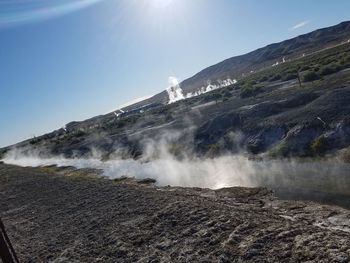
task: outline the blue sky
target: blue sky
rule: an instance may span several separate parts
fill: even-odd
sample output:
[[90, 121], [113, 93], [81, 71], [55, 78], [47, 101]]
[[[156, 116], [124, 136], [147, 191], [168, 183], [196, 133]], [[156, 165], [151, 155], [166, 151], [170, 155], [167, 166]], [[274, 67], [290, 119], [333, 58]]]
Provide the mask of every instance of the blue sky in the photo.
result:
[[27, 138], [54, 130], [73, 120], [81, 120], [114, 110], [120, 105], [135, 98], [155, 94], [166, 88], [168, 76], [174, 76], [181, 80], [191, 76], [204, 68], [229, 57], [242, 54], [271, 43], [281, 41], [323, 27], [334, 25], [342, 21], [350, 20], [350, 1], [346, 0], [327, 1], [323, 0], [295, 1], [267, 0], [86, 0], [50, 0], [27, 0], [25, 5], [22, 0], [0, 0], [0, 146], [6, 146]]

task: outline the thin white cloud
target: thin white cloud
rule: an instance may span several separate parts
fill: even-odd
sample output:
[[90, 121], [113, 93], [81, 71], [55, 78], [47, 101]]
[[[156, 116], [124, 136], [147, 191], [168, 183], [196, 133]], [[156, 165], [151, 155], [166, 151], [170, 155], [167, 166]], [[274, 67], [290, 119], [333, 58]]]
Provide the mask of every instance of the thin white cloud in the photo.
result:
[[295, 30], [301, 28], [305, 26], [311, 22], [311, 20], [305, 20], [307, 21], [303, 21], [297, 24], [290, 28], [290, 30]]

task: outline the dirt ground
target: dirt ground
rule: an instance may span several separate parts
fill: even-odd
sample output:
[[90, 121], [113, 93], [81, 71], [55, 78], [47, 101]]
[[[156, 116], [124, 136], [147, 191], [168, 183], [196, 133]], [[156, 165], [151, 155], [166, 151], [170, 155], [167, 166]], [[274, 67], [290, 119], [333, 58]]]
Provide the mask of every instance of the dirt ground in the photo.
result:
[[350, 210], [308, 202], [277, 200], [269, 190], [262, 188], [230, 188], [213, 191], [207, 189], [189, 188], [155, 187], [148, 180], [139, 182], [131, 179], [123, 179], [116, 181], [99, 179], [94, 176], [99, 171], [87, 170], [76, 170], [72, 168], [23, 168], [0, 163], [0, 215], [3, 220], [10, 238], [21, 262], [319, 262], [350, 262]]

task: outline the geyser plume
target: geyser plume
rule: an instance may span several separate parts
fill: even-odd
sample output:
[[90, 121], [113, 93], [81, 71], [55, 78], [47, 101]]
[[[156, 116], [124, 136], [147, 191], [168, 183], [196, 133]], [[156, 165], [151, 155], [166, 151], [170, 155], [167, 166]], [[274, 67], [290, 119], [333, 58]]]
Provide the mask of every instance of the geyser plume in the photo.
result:
[[169, 98], [169, 104], [185, 99], [184, 94], [183, 96], [183, 91], [180, 87], [179, 81], [174, 77], [169, 77], [168, 80], [169, 87], [166, 90], [168, 94]]

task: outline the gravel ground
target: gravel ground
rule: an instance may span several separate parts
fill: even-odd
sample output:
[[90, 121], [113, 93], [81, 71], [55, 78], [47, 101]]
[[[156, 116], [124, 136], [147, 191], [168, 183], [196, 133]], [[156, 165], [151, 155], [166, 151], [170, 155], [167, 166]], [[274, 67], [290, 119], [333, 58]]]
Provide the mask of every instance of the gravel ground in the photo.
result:
[[230, 188], [213, 191], [206, 189], [191, 188], [155, 187], [147, 181], [141, 183], [131, 179], [114, 181], [93, 177], [99, 171], [87, 170], [76, 170], [72, 168], [23, 168], [15, 166], [0, 164], [0, 213], [19, 258], [23, 262], [319, 262], [350, 262], [350, 211], [338, 207], [322, 205], [310, 202], [277, 200], [269, 190], [262, 188]]

